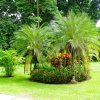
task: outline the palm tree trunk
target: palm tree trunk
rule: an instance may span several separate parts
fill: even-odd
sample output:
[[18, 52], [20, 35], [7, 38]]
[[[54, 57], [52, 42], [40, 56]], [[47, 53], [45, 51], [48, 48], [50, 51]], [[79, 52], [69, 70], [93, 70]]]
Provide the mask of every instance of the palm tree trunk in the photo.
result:
[[32, 53], [30, 52], [26, 57], [24, 68], [24, 73], [30, 74], [30, 69], [32, 62], [31, 64], [32, 58]]
[[38, 61], [37, 56], [38, 55], [34, 54], [34, 69], [38, 68], [37, 67]]

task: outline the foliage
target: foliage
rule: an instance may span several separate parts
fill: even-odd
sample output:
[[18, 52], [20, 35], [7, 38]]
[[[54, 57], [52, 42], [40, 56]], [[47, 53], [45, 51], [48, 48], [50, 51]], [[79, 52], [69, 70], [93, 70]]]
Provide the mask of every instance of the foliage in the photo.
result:
[[90, 0], [78, 0], [80, 1], [74, 0], [68, 0], [68, 5], [70, 10], [71, 9], [77, 13], [78, 12], [87, 12], [89, 8], [90, 2]]
[[0, 48], [4, 50], [7, 49], [9, 49], [10, 48], [12, 44], [12, 40], [14, 40], [14, 36], [13, 32], [16, 31], [17, 28], [15, 24], [14, 23], [14, 22], [11, 18], [7, 17], [3, 17], [5, 18], [0, 18]]
[[54, 18], [55, 14], [55, 13], [57, 9], [55, 1], [51, 0], [49, 0], [49, 2], [45, 0], [39, 0], [39, 6], [40, 12], [40, 16], [37, 16], [37, 9], [35, 0], [1, 0], [0, 3], [0, 49], [1, 47], [4, 51], [5, 50], [10, 48], [12, 44], [11, 41], [14, 40], [14, 34], [13, 34], [19, 27], [20, 26], [24, 24], [32, 25], [30, 24], [35, 23], [36, 25], [38, 20], [39, 21], [43, 23], [44, 22], [48, 22]]
[[68, 2], [65, 0], [57, 0], [57, 2], [58, 10], [63, 12], [65, 16], [68, 12]]
[[[17, 9], [18, 14], [19, 12], [20, 17], [21, 18], [19, 18], [22, 24], [29, 24], [30, 25], [33, 21], [34, 23], [34, 19], [33, 19], [35, 14], [34, 13], [34, 8], [35, 4], [34, 6], [34, 0], [30, 0], [32, 1], [28, 0], [27, 1], [25, 0], [16, 0], [15, 2]], [[34, 15], [33, 16], [33, 14], [34, 14]], [[36, 17], [36, 16], [35, 15], [35, 17]]]
[[39, 16], [37, 16], [37, 2], [36, 4], [35, 0], [1, 0], [0, 3], [0, 21], [0, 48], [5, 49], [3, 50], [8, 49], [10, 48], [12, 44], [11, 40], [14, 40], [14, 36], [13, 32], [15, 32], [21, 25], [25, 24], [32, 25], [30, 24], [35, 23], [36, 25], [37, 21], [38, 21], [42, 23], [45, 22], [49, 22], [54, 18], [57, 13], [59, 8], [59, 11], [63, 11], [65, 16], [67, 13], [68, 15], [68, 10], [74, 10], [75, 13], [81, 12], [83, 11], [87, 13], [88, 13], [89, 17], [90, 15], [92, 19], [98, 19], [100, 15], [100, 11], [99, 2], [100, 4], [99, 0], [92, 0], [90, 3], [89, 0], [67, 0], [69, 1], [63, 0], [57, 0], [57, 3], [56, 0], [48, 0], [50, 1], [44, 0], [38, 0], [39, 2], [38, 6], [39, 8]]
[[0, 66], [3, 66], [5, 69], [5, 73], [7, 77], [11, 77], [12, 76], [15, 69], [15, 66], [17, 62], [16, 52], [13, 50], [8, 50], [4, 51], [0, 50]]
[[52, 71], [56, 68], [49, 63], [47, 62], [44, 63], [40, 64], [38, 64], [37, 69], [45, 70]]
[[[90, 15], [92, 19], [97, 19], [99, 15], [99, 5], [99, 1], [97, 0], [92, 0], [91, 2], [88, 0], [66, 0], [68, 1], [60, 0], [48, 0], [3, 0], [1, 1], [0, 2], [0, 16], [1, 14], [0, 23], [0, 47], [4, 50], [8, 49], [12, 46], [12, 42], [14, 39], [14, 44], [15, 48], [17, 51], [25, 56], [25, 70], [30, 68], [30, 64], [31, 66], [33, 61], [34, 63], [34, 68], [33, 72], [32, 73], [36, 72], [36, 80], [39, 76], [41, 78], [38, 80], [46, 80], [46, 82], [53, 82], [48, 79], [50, 79], [56, 82], [57, 78], [58, 79], [58, 83], [60, 83], [60, 77], [63, 82], [71, 79], [74, 75], [77, 81], [87, 79], [88, 74], [89, 75], [87, 66], [90, 59], [90, 56], [93, 55], [98, 56], [97, 51], [100, 50], [99, 45], [100, 47], [100, 41], [98, 41], [97, 37], [98, 33], [96, 31], [95, 25], [91, 21], [86, 14], [81, 12], [85, 12], [89, 15]], [[14, 64], [13, 60], [12, 60], [14, 55], [14, 58], [16, 54], [6, 51], [2, 51], [0, 55], [1, 55], [1, 63], [5, 68], [7, 77], [8, 76], [12, 76]], [[43, 22], [50, 22], [55, 16], [58, 13], [58, 8], [60, 11], [62, 10], [67, 17], [62, 17], [59, 13], [56, 19], [52, 29], [48, 30], [46, 26], [46, 28], [41, 26], [39, 28], [39, 21], [41, 25], [42, 23]], [[51, 60], [51, 65], [42, 64], [41, 62], [46, 62], [54, 57], [54, 53], [55, 54], [59, 52], [62, 52], [61, 56], [59, 57], [55, 57], [52, 62]], [[67, 72], [63, 73], [61, 73], [65, 70], [69, 71], [71, 76], [65, 77]], [[26, 24], [21, 27], [19, 31], [15, 32], [15, 34], [12, 33], [17, 30], [18, 27], [23, 24]], [[38, 27], [30, 23], [37, 23], [38, 21]], [[51, 34], [47, 35], [46, 33], [48, 32], [55, 33], [56, 34]], [[61, 68], [61, 66], [65, 67], [67, 67], [62, 69], [56, 68], [60, 66]], [[75, 12], [68, 12], [68, 10], [72, 10]], [[64, 54], [63, 52], [67, 52], [68, 54]], [[43, 66], [41, 70], [40, 66]], [[35, 70], [36, 67], [40, 67], [36, 69]], [[38, 76], [38, 71], [40, 72]], [[58, 4], [56, 7], [56, 3]], [[45, 75], [44, 73], [46, 73], [46, 77]], [[65, 80], [62, 79], [64, 77]], [[8, 57], [11, 56], [12, 58]], [[38, 65], [37, 63], [39, 63], [39, 66]], [[69, 67], [70, 64], [70, 69]], [[55, 76], [56, 78], [53, 77]], [[68, 79], [65, 78], [70, 78]]]
[[92, 0], [90, 4], [90, 7], [88, 12], [92, 19], [98, 20], [100, 17], [100, 0]]
[[69, 9], [70, 10], [73, 10], [75, 14], [76, 13], [80, 13], [78, 12], [82, 13], [80, 12], [86, 12], [92, 19], [96, 21], [100, 16], [100, 6], [99, 8], [100, 1], [98, 0], [57, 0], [57, 5], [60, 12], [61, 10], [64, 14], [64, 15], [68, 14]]
[[71, 65], [71, 54], [67, 53], [57, 53], [55, 57], [56, 58], [51, 58], [50, 61], [53, 66], [57, 68], [65, 67], [69, 67], [67, 66]]
[[34, 51], [34, 55], [35, 53], [38, 57], [40, 51], [41, 51], [43, 43], [43, 41], [46, 37], [46, 32], [48, 31], [44, 28], [42, 28], [42, 26], [38, 28], [34, 25], [29, 26], [27, 25], [23, 25], [19, 31], [15, 32], [16, 39], [14, 44], [15, 48], [19, 51], [17, 52], [24, 53], [28, 51], [26, 50], [33, 50]]
[[56, 30], [54, 31], [59, 30], [55, 33], [60, 37], [58, 38], [59, 42], [57, 46], [60, 47], [63, 45], [65, 47], [63, 47], [67, 52], [71, 53], [72, 58], [72, 62], [73, 64], [78, 61], [79, 63], [82, 62], [83, 62], [83, 63], [88, 61], [89, 59], [89, 50], [92, 49], [99, 49], [99, 46], [100, 44], [97, 37], [98, 33], [97, 33], [95, 25], [91, 22], [90, 18], [85, 14], [84, 13], [76, 15], [76, 14], [72, 12], [71, 11], [67, 17], [63, 17], [60, 15], [58, 16], [59, 22], [55, 23]]
[[[30, 22], [34, 20], [32, 18], [32, 20], [28, 17], [32, 17], [30, 18], [34, 17], [33, 18], [37, 16], [37, 17], [41, 16], [39, 17], [44, 21], [42, 22], [47, 22], [51, 20], [54, 16], [57, 9], [56, 7], [55, 0], [48, 0], [50, 1], [42, 0], [33, 0], [29, 1], [23, 0], [19, 0], [15, 2], [17, 5], [19, 11], [22, 15], [22, 18], [21, 18], [23, 22], [32, 23]], [[33, 13], [34, 15], [35, 16], [32, 15]], [[38, 12], [37, 10], [38, 8]]]
[[27, 0], [28, 1], [24, 0], [14, 0], [16, 1], [10, 0], [4, 0], [0, 1], [0, 6], [1, 10], [0, 8], [2, 18], [4, 16], [8, 17], [12, 19], [14, 19], [14, 21], [15, 21], [17, 25], [25, 23], [27, 23], [27, 24], [31, 23], [32, 19], [31, 21], [28, 17], [33, 13], [33, 9], [34, 7], [33, 3], [32, 3]]
[[46, 65], [45, 64], [41, 65], [36, 69], [31, 72], [31, 80], [34, 81], [42, 82], [47, 83], [57, 83], [55, 84], [60, 83], [69, 83], [71, 80], [75, 72], [75, 77], [77, 81], [81, 81], [85, 80], [89, 78], [89, 70], [87, 69], [83, 69], [85, 68], [81, 65], [75, 65], [74, 69], [71, 67], [67, 67], [63, 69], [56, 69], [56, 68], [52, 66], [50, 68], [50, 65]]
[[[14, 0], [16, 1], [10, 0], [3, 0], [1, 1], [0, 2], [0, 8], [1, 16], [4, 16], [4, 12], [6, 13], [5, 16], [9, 16], [9, 14], [11, 18], [15, 20], [19, 25], [19, 23], [22, 24], [28, 24], [30, 25], [33, 21], [34, 23], [34, 17], [39, 17], [37, 14], [37, 4], [36, 0]], [[39, 4], [38, 3], [39, 7], [40, 17], [42, 18], [43, 22], [47, 22], [51, 20], [54, 16], [57, 10], [56, 3], [56, 1], [54, 0], [48, 0], [50, 1], [42, 0], [38, 0]]]
[[35, 65], [34, 64], [34, 69], [37, 65], [37, 64], [41, 59], [38, 58], [40, 57], [42, 52], [43, 42], [45, 40], [47, 31], [45, 28], [46, 27], [37, 27], [36, 25], [32, 24], [31, 26], [25, 25], [22, 26], [20, 30], [15, 33], [16, 38], [14, 44], [14, 45], [18, 52], [22, 54], [26, 57], [25, 62], [25, 71], [28, 71], [28, 74], [32, 63], [33, 61]]
[[43, 20], [43, 22], [50, 22], [50, 20], [54, 19], [54, 17], [58, 10], [57, 9], [56, 4], [56, 0], [47, 0], [49, 1], [45, 0], [39, 0], [40, 5], [39, 3], [39, 5], [40, 9], [39, 7], [40, 11], [40, 16]]

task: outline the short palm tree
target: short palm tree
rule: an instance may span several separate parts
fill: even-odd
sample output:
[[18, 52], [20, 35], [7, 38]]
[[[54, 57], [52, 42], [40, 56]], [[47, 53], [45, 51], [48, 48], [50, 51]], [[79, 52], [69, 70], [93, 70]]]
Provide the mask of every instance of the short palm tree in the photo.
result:
[[[78, 71], [77, 73], [75, 69], [77, 69], [77, 65], [79, 65], [81, 70], [83, 70], [85, 78], [89, 78], [89, 70], [88, 66], [89, 62], [89, 52], [92, 51], [91, 53], [94, 53], [95, 49], [100, 49], [99, 46], [100, 48], [100, 43], [97, 38], [98, 32], [96, 31], [96, 27], [95, 25], [85, 13], [77, 14], [77, 15], [71, 11], [71, 13], [70, 11], [67, 17], [63, 17], [63, 16], [59, 14], [57, 20], [54, 24], [55, 29], [54, 29], [56, 34], [55, 35], [57, 36], [57, 40], [55, 41], [57, 41], [60, 48], [64, 47], [63, 48], [63, 50], [64, 50], [69, 53], [71, 54], [71, 66], [73, 73], [72, 82], [77, 82], [75, 81]], [[58, 45], [57, 48], [58, 50]]]
[[43, 41], [45, 39], [46, 35], [46, 30], [42, 27], [38, 27], [38, 28], [34, 25], [31, 26], [25, 25], [24, 26], [23, 25], [19, 31], [15, 33], [16, 39], [14, 44], [15, 44], [17, 50], [20, 52], [25, 54], [26, 51], [26, 56], [25, 67], [25, 71], [28, 71], [29, 72], [30, 67], [32, 60], [32, 58], [36, 58], [34, 60], [35, 65], [34, 66], [35, 68], [38, 61], [38, 57], [42, 49]]
[[89, 50], [92, 49], [99, 49], [100, 43], [97, 38], [97, 34], [98, 34], [96, 31], [96, 27], [95, 25], [85, 13], [79, 14], [77, 15], [71, 11], [71, 13], [70, 11], [67, 17], [63, 17], [59, 14], [58, 18], [59, 20], [60, 21], [55, 24], [55, 25], [57, 33], [60, 37], [59, 39], [61, 44], [65, 45], [65, 47], [66, 51], [71, 53], [72, 55], [72, 59], [73, 65], [76, 59], [80, 59], [84, 61], [86, 61], [86, 60], [89, 56]]

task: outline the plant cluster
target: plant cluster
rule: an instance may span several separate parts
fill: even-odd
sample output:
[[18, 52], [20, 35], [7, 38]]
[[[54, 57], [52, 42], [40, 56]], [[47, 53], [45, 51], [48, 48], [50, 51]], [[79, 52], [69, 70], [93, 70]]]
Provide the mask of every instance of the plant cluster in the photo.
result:
[[4, 50], [6, 51], [0, 50], [0, 67], [3, 67], [5, 69], [4, 73], [5, 71], [5, 76], [8, 77], [14, 76], [13, 75], [13, 74], [15, 70], [15, 65], [19, 63], [20, 61], [21, 63], [21, 57], [19, 60], [18, 57], [16, 55], [16, 51], [14, 50]]
[[86, 71], [84, 68], [84, 66], [76, 64], [74, 68], [70, 67], [66, 67], [63, 69], [58, 69], [49, 64], [41, 64], [43, 65], [39, 65], [37, 69], [33, 70], [31, 73], [31, 78], [29, 78], [33, 81], [35, 81], [47, 83], [52, 83], [56, 84], [63, 83], [69, 83], [72, 79], [73, 76], [75, 76], [76, 81], [80, 81], [78, 82], [85, 80], [89, 78], [89, 70]]
[[[31, 74], [31, 78], [33, 81], [37, 81], [49, 83], [66, 83], [74, 80], [76, 81], [80, 81], [88, 79], [90, 74], [89, 72], [89, 68], [90, 50], [92, 55], [94, 52], [93, 50], [99, 49], [99, 46], [100, 44], [97, 38], [97, 36], [98, 34], [94, 25], [91, 21], [86, 14], [82, 13], [83, 14], [76, 14], [72, 12], [71, 11], [67, 17], [63, 17], [59, 14], [57, 18], [59, 18], [50, 26], [54, 26], [53, 30], [54, 34], [52, 40], [50, 37], [50, 42], [47, 50], [47, 54], [46, 57], [50, 60], [46, 60], [51, 64], [52, 69], [50, 70], [45, 69], [46, 66], [48, 69], [47, 65], [43, 65], [42, 69], [37, 67], [37, 68], [32, 70]], [[56, 37], [55, 39], [54, 41], [54, 37]], [[62, 53], [59, 53], [60, 52]]]
[[51, 58], [50, 61], [53, 66], [58, 68], [62, 66], [62, 67], [66, 67], [70, 65], [71, 65], [71, 54], [67, 53], [57, 53], [55, 58]]
[[[24, 71], [29, 74], [31, 73], [31, 79], [35, 81], [37, 81], [49, 83], [66, 83], [71, 81], [72, 80], [81, 81], [89, 78], [89, 70], [88, 66], [90, 53], [90, 51], [92, 55], [97, 48], [98, 51], [100, 43], [98, 40], [97, 36], [98, 34], [96, 30], [95, 26], [87, 15], [83, 13], [79, 14], [76, 14], [71, 11], [67, 17], [63, 17], [60, 13], [58, 15], [54, 22], [51, 22], [51, 27], [35, 25], [33, 23], [31, 26], [25, 25], [22, 26], [20, 30], [14, 33], [15, 37], [15, 40], [13, 45], [19, 54], [22, 54], [25, 58], [24, 67]], [[9, 50], [3, 51], [1, 50], [0, 56], [0, 60], [1, 66], [4, 66], [6, 72], [6, 76], [12, 76], [14, 68], [14, 65], [16, 65], [15, 59], [17, 54], [13, 51]]]

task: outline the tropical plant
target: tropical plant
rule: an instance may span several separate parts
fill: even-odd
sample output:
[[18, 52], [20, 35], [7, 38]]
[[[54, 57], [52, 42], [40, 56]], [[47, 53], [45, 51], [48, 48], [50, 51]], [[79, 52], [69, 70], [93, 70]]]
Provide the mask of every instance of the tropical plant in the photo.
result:
[[32, 58], [34, 61], [34, 65], [35, 63], [34, 68], [35, 68], [37, 63], [39, 62], [39, 56], [41, 53], [42, 48], [44, 39], [46, 38], [46, 32], [47, 32], [45, 28], [41, 27], [43, 26], [37, 28], [35, 25], [30, 26], [26, 25], [24, 25], [24, 27], [23, 25], [19, 31], [15, 33], [16, 39], [14, 44], [16, 48], [18, 51], [19, 52], [24, 54], [25, 56], [26, 54], [25, 69], [27, 71], [29, 71], [31, 63], [32, 63]]
[[[58, 16], [57, 21], [55, 21], [55, 24], [53, 23], [55, 27], [55, 33], [57, 37], [56, 41], [58, 42], [58, 46], [56, 42], [56, 45], [57, 49], [59, 49], [59, 51], [62, 49], [71, 54], [71, 66], [73, 70], [76, 65], [76, 64], [80, 64], [83, 65], [83, 66], [85, 70], [83, 71], [87, 71], [89, 63], [90, 57], [89, 59], [90, 50], [93, 55], [95, 52], [95, 50], [99, 50], [100, 48], [99, 49], [100, 45], [100, 42], [99, 42], [97, 37], [98, 33], [96, 30], [96, 26], [95, 25], [85, 13], [76, 14], [71, 11], [71, 13], [70, 11], [67, 17], [60, 16], [62, 15], [60, 13]], [[75, 69], [74, 72], [74, 76], [76, 77], [75, 73]]]
[[[93, 24], [88, 16], [84, 13], [76, 15], [76, 14], [71, 11], [67, 17], [61, 17], [63, 16], [59, 15], [59, 21], [56, 25], [55, 23], [56, 29], [58, 29], [57, 35], [59, 35], [59, 38], [60, 44], [65, 46], [65, 48], [64, 48], [66, 51], [71, 53], [73, 65], [75, 61], [81, 61], [86, 62], [87, 58], [89, 58], [89, 50], [92, 49], [99, 49], [98, 45], [99, 46], [100, 45], [98, 40], [97, 37], [98, 34], [96, 30], [95, 24]], [[59, 47], [61, 47], [60, 45]]]
[[15, 69], [15, 65], [17, 64], [17, 59], [15, 50], [5, 50], [7, 51], [0, 50], [0, 66], [3, 66], [5, 68], [5, 72], [7, 77], [11, 77], [12, 76]]
[[54, 56], [56, 57], [51, 58], [50, 61], [53, 66], [57, 68], [61, 68], [62, 66], [62, 68], [67, 67], [71, 65], [71, 60], [70, 62], [71, 56], [71, 55], [67, 53], [58, 53]]

